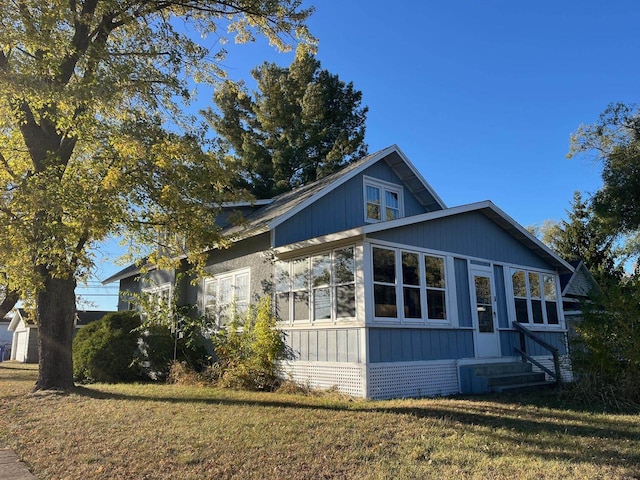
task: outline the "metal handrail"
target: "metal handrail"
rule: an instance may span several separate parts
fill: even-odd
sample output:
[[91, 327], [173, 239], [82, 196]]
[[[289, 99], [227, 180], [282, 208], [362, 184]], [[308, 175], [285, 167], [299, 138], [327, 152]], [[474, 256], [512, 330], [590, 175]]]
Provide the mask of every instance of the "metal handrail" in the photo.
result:
[[[559, 349], [556, 347], [550, 344], [530, 330], [519, 323], [514, 321], [512, 322], [513, 328], [519, 332], [520, 340], [520, 348], [514, 348], [515, 352], [521, 356], [523, 360], [534, 364], [552, 376], [559, 385], [561, 382], [561, 375], [559, 355]], [[553, 372], [540, 364], [527, 353], [525, 336], [529, 338], [547, 350], [550, 351], [553, 357], [554, 368], [555, 372]]]

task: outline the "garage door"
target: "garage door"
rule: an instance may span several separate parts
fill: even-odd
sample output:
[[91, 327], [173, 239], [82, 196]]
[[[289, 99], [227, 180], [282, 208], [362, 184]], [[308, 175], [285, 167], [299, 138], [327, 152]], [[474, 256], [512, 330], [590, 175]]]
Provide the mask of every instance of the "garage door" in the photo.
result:
[[23, 363], [26, 359], [27, 345], [27, 332], [22, 332], [15, 332], [16, 337], [17, 335], [16, 348], [15, 355], [13, 355], [14, 359]]

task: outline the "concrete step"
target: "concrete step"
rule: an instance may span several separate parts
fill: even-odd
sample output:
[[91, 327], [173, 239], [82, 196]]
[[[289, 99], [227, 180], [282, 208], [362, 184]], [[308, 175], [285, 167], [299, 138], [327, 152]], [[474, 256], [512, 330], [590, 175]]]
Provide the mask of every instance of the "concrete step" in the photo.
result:
[[552, 388], [556, 386], [556, 382], [548, 381], [540, 381], [542, 382], [525, 383], [521, 384], [503, 385], [493, 387], [492, 391], [499, 393], [522, 393], [533, 392]]
[[522, 372], [487, 376], [489, 388], [500, 386], [534, 383], [545, 382], [545, 374], [542, 372]]

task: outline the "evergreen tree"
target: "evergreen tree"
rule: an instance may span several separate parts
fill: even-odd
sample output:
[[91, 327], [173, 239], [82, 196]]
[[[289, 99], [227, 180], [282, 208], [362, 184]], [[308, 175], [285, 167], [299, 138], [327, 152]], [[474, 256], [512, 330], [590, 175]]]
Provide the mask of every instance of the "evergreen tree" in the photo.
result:
[[567, 211], [568, 219], [560, 222], [547, 224], [542, 227], [542, 240], [567, 261], [577, 261], [582, 260], [599, 284], [603, 286], [610, 282], [619, 280], [623, 272], [618, 260], [619, 251], [616, 247], [616, 234], [612, 232], [606, 221], [598, 216], [590, 202], [583, 200], [582, 195], [576, 191], [571, 205], [571, 209]]
[[351, 161], [367, 154], [367, 147], [364, 142], [367, 107], [361, 107], [362, 93], [354, 89], [352, 83], [345, 84], [338, 76], [321, 69], [321, 63], [305, 49], [301, 48], [296, 53], [295, 59], [288, 68], [265, 62], [251, 72], [257, 83], [257, 91], [250, 95], [244, 82], [225, 81], [213, 96], [217, 110], [208, 109], [208, 118], [224, 145], [231, 148], [242, 177], [235, 186], [248, 189], [256, 198], [268, 198], [333, 173]]

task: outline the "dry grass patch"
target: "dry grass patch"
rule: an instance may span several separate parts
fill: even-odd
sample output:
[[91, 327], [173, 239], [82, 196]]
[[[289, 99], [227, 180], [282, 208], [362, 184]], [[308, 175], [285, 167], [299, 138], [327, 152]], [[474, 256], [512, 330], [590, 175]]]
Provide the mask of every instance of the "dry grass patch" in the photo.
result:
[[312, 396], [277, 393], [238, 392], [213, 388], [178, 385], [97, 385], [79, 389], [71, 395], [40, 394], [27, 395], [35, 380], [36, 370], [28, 366], [0, 363], [0, 442], [11, 446], [40, 479], [205, 479], [354, 478], [358, 479], [417, 478], [556, 478], [638, 478], [640, 474], [640, 423], [637, 415], [612, 415], [548, 406], [551, 397], [400, 400], [380, 402], [352, 401], [336, 395]]

